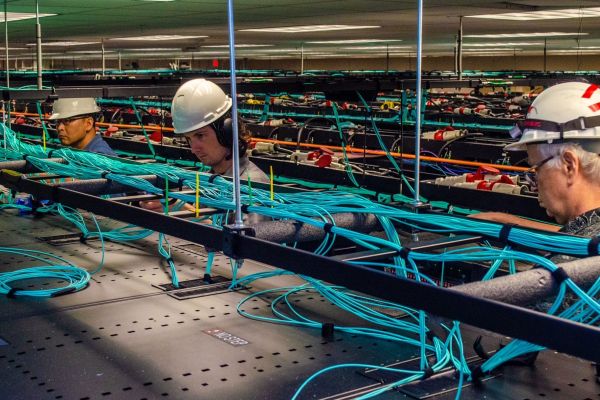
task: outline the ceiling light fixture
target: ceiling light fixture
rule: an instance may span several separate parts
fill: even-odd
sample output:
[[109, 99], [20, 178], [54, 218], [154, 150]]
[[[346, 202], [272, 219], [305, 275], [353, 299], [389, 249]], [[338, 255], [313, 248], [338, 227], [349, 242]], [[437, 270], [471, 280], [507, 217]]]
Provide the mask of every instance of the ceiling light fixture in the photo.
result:
[[539, 20], [566, 19], [573, 18], [583, 18], [600, 17], [600, 7], [592, 7], [589, 8], [558, 9], [549, 11], [540, 11], [522, 12], [508, 13], [490, 14], [474, 15], [466, 16], [469, 18], [496, 19], [503, 20], [526, 21]]
[[464, 43], [462, 47], [492, 47], [513, 46], [543, 46], [545, 42], [495, 42], [493, 43]]
[[[247, 48], [266, 47], [271, 47], [275, 45], [271, 44], [236, 44], [235, 47], [238, 48]], [[222, 45], [207, 45], [201, 47], [205, 48], [228, 48], [230, 44], [226, 44]]]
[[588, 33], [570, 32], [534, 32], [530, 33], [514, 33], [492, 34], [483, 34], [463, 35], [464, 38], [501, 38], [524, 37], [550, 37], [567, 36], [571, 36], [588, 35]]
[[351, 44], [374, 43], [397, 42], [403, 41], [399, 39], [350, 39], [348, 40], [340, 40], [318, 41], [308, 41], [305, 43], [316, 44]]
[[[43, 42], [42, 45], [44, 47], [48, 46], [49, 47], [53, 47], [51, 46], [58, 47], [72, 46], [87, 45], [94, 44], [98, 44], [101, 42], [86, 42], [66, 41], [58, 41], [54, 42]], [[36, 43], [28, 43], [27, 46], [36, 46]]]
[[410, 49], [413, 47], [411, 46], [399, 46], [393, 45], [391, 46], [363, 46], [345, 47], [342, 49], [349, 50], [384, 50], [391, 49], [389, 50], [396, 49]]
[[193, 36], [171, 35], [147, 35], [149, 36], [126, 37], [112, 38], [108, 40], [135, 41], [154, 41], [175, 40], [193, 39], [198, 38], [206, 38], [209, 36]]
[[245, 32], [260, 32], [283, 33], [294, 33], [317, 32], [328, 31], [345, 30], [368, 29], [380, 28], [382, 26], [375, 26], [371, 25], [367, 26], [353, 25], [307, 25], [303, 26], [295, 26], [277, 27], [263, 28], [245, 29], [239, 30]]
[[[36, 14], [34, 13], [25, 13], [11, 12], [7, 12], [7, 18], [8, 22], [15, 21], [30, 19], [32, 19], [36, 18]], [[39, 14], [40, 19], [42, 17], [55, 16], [58, 14]], [[0, 13], [0, 22], [5, 22], [4, 15], [4, 13]]]

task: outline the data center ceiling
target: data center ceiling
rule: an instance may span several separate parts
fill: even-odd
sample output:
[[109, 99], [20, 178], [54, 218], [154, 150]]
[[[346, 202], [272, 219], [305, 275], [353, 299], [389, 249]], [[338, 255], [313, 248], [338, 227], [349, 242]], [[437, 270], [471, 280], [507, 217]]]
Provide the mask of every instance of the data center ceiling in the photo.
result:
[[[64, 54], [90, 56], [100, 51], [102, 40], [107, 56], [119, 52], [153, 56], [194, 56], [198, 58], [209, 58], [227, 54], [227, 48], [217, 46], [227, 45], [227, 0], [113, 0], [93, 1], [71, 0], [39, 0], [39, 13], [54, 14], [40, 18], [45, 56]], [[395, 0], [235, 0], [236, 43], [255, 47], [239, 47], [239, 56], [252, 58], [269, 57], [291, 57], [297, 55], [303, 46], [306, 56], [323, 57], [343, 56], [362, 57], [380, 56], [389, 52], [392, 56], [413, 55], [416, 49], [417, 1]], [[546, 39], [548, 54], [600, 54], [600, 1], [520, 1], [424, 0], [424, 52], [431, 56], [452, 55], [461, 15], [465, 35], [500, 34], [528, 34], [519, 36], [465, 37], [464, 41], [466, 54], [491, 51], [501, 54], [542, 54]], [[35, 57], [35, 18], [12, 21], [10, 14], [8, 26], [10, 56]], [[550, 11], [570, 8], [569, 18], [525, 20], [474, 18], [475, 15]], [[336, 25], [369, 26], [368, 28], [294, 33], [243, 31], [247, 29], [299, 26], [306, 25]], [[35, 13], [35, 0], [0, 0], [0, 15], [4, 5], [9, 13]], [[151, 35], [182, 35], [190, 38], [163, 40], [131, 40], [117, 39]], [[338, 40], [362, 40], [354, 43], [311, 43]], [[557, 31], [565, 36], [551, 35]], [[4, 36], [4, 24], [0, 36]], [[362, 42], [374, 39], [378, 42]]]

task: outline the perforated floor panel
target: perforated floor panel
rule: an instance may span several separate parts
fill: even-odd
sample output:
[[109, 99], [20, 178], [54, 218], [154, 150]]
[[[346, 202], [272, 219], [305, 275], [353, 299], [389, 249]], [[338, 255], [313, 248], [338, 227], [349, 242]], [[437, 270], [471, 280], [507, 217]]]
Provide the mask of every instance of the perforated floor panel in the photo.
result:
[[[338, 333], [330, 340], [322, 339], [320, 331], [255, 321], [240, 316], [236, 310], [239, 301], [255, 290], [297, 284], [301, 280], [288, 276], [257, 283], [252, 288], [177, 301], [155, 285], [170, 283], [168, 267], [157, 257], [156, 241], [154, 237], [128, 244], [106, 242], [105, 268], [94, 276], [89, 287], [80, 292], [46, 300], [0, 299], [0, 399], [7, 399], [234, 399], [289, 399], [306, 379], [324, 367], [345, 363], [385, 365], [415, 358], [415, 349], [386, 341]], [[505, 367], [499, 376], [478, 387], [471, 386], [464, 389], [462, 399], [518, 400], [549, 399], [581, 400], [600, 399], [600, 385], [596, 382], [595, 369], [589, 362], [547, 351], [540, 355], [535, 367]], [[0, 238], [2, 245], [50, 251], [89, 269], [95, 268], [101, 260], [101, 242], [77, 243], [53, 246], [35, 238], [75, 232], [67, 223], [54, 217], [33, 218], [4, 211], [0, 215]], [[315, 380], [301, 395], [301, 399], [351, 399], [381, 385], [355, 367], [332, 371]], [[180, 281], [203, 277], [206, 256], [202, 247], [169, 237]], [[295, 303], [320, 321], [364, 325], [361, 321], [338, 310], [317, 294], [294, 296]], [[34, 264], [20, 257], [0, 255], [0, 271], [9, 271]], [[245, 304], [243, 309], [270, 316], [269, 298], [257, 298]], [[214, 273], [231, 277], [228, 259], [218, 255], [215, 260]], [[267, 270], [268, 266], [246, 261], [240, 275]], [[399, 391], [391, 391], [378, 397], [382, 399], [412, 399]], [[470, 343], [481, 333], [472, 328], [464, 327], [465, 342]], [[500, 338], [487, 333], [483, 341], [487, 349], [499, 344]], [[456, 393], [451, 391], [430, 398], [453, 399]], [[103, 220], [104, 226], [115, 223]]]

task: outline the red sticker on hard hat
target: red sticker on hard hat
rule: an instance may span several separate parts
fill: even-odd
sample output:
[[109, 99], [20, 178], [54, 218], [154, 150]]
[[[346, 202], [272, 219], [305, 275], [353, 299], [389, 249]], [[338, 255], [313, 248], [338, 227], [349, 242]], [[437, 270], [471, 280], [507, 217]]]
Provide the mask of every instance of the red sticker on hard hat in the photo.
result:
[[582, 97], [583, 98], [591, 98], [591, 97], [596, 90], [600, 88], [597, 85], [593, 84], [592, 83], [584, 93]]
[[600, 111], [600, 102], [589, 106], [590, 109], [594, 112], [598, 111], [599, 109]]

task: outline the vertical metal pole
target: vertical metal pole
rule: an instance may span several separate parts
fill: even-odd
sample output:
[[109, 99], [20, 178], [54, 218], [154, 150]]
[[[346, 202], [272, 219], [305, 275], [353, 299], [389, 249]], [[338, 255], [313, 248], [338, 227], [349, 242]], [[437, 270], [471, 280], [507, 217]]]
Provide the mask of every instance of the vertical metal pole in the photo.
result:
[[118, 54], [118, 70], [121, 71], [122, 69], [122, 63], [121, 52], [119, 49]]
[[236, 65], [234, 18], [233, 0], [228, 0], [228, 17], [229, 39], [230, 67], [230, 74], [232, 107], [233, 153], [232, 155], [233, 161], [234, 200], [236, 209], [234, 227], [239, 228], [244, 226], [242, 217], [241, 204], [239, 166], [239, 139], [238, 124], [237, 101], [236, 74]]
[[300, 52], [301, 58], [301, 65], [300, 74], [303, 75], [304, 73], [304, 45], [302, 42], [301, 47], [301, 54]]
[[9, 46], [8, 31], [7, 0], [4, 0], [4, 13], [5, 35], [5, 49], [6, 71], [6, 85], [9, 89], [10, 87], [10, 77], [9, 54]]
[[461, 16], [459, 20], [459, 29], [457, 41], [457, 48], [458, 46], [457, 52], [458, 76], [459, 80], [462, 80], [463, 74], [462, 46], [463, 38], [463, 17]]
[[420, 159], [421, 137], [421, 114], [422, 92], [421, 82], [422, 56], [422, 29], [423, 7], [423, 0], [418, 0], [418, 18], [417, 41], [416, 77], [416, 114], [415, 137], [415, 182], [414, 205], [420, 205]]
[[459, 76], [458, 75], [458, 53], [457, 49], [458, 45], [458, 35], [456, 35], [455, 40], [455, 44], [453, 49], [454, 63], [454, 67], [455, 75]]
[[547, 38], [544, 38], [544, 42], [543, 59], [543, 72], [547, 72]]
[[101, 50], [102, 68], [102, 76], [105, 76], [105, 71], [106, 67], [105, 60], [105, 52], [104, 39], [102, 39], [101, 42]]
[[386, 73], [390, 72], [389, 71], [390, 58], [389, 53], [389, 44], [386, 44]]
[[42, 53], [41, 30], [41, 26], [39, 20], [39, 0], [36, 0], [36, 42], [37, 52], [36, 56], [37, 64], [37, 86], [38, 90], [42, 90]]

